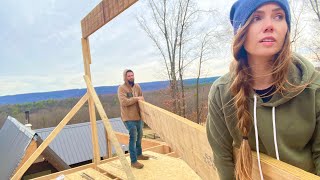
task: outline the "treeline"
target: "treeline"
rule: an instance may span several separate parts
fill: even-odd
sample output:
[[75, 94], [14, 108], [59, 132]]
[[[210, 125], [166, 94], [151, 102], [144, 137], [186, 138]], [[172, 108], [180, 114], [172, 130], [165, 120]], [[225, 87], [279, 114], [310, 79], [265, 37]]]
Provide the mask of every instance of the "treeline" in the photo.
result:
[[[25, 111], [30, 111], [30, 123], [32, 124], [32, 128], [36, 129], [56, 126], [79, 100], [81, 98], [67, 98], [69, 99], [57, 100], [49, 100], [30, 103], [10, 105], [6, 105], [0, 106], [0, 126], [1, 128], [5, 120], [8, 115], [13, 117], [20, 121], [21, 123], [25, 124]], [[165, 109], [171, 111], [172, 109], [173, 101], [170, 95], [170, 91], [168, 88], [167, 90], [163, 90], [147, 92], [144, 92], [144, 96], [146, 101], [157, 106]], [[120, 117], [120, 113], [118, 97], [115, 93], [114, 95], [98, 95], [109, 118]], [[185, 102], [186, 100], [186, 117], [192, 121], [196, 122], [196, 110], [195, 106], [196, 100], [196, 86], [187, 86], [186, 89]], [[210, 86], [211, 85], [207, 84], [200, 87], [200, 91], [201, 107], [201, 122], [204, 122], [206, 117], [207, 111], [207, 97]], [[82, 122], [87, 122], [90, 120], [88, 110], [88, 104], [86, 103], [71, 120], [69, 124], [81, 123]], [[101, 119], [97, 111], [97, 120]]]

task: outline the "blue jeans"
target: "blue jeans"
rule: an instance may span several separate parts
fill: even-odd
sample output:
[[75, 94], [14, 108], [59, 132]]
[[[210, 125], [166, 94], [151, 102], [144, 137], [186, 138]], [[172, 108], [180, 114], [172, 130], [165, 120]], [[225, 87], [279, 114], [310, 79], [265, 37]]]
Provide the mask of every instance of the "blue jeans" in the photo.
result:
[[142, 155], [141, 139], [142, 139], [143, 134], [142, 125], [143, 121], [141, 120], [137, 120], [139, 121], [124, 121], [125, 125], [129, 132], [129, 148], [131, 163], [133, 163], [137, 162], [137, 156]]

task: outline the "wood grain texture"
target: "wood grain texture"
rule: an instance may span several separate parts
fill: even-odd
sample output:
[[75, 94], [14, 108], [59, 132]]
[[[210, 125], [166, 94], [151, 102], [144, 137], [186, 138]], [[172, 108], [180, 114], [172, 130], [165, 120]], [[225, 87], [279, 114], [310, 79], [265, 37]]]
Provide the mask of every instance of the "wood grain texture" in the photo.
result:
[[140, 108], [143, 121], [147, 123], [149, 127], [157, 133], [173, 150], [176, 154], [180, 157], [203, 179], [218, 179], [213, 162], [212, 152], [207, 139], [205, 129], [204, 127], [172, 113], [143, 101], [139, 101]]
[[[91, 178], [95, 180], [110, 180], [113, 178], [110, 178], [104, 175], [98, 171], [92, 168], [87, 168], [89, 169], [86, 169], [69, 174], [65, 175], [61, 175], [59, 176], [64, 176], [64, 179], [67, 180], [85, 180], [87, 176], [88, 180], [89, 179]], [[58, 176], [54, 178], [52, 178], [52, 180], [56, 180]]]
[[82, 33], [82, 38], [86, 38], [117, 16], [136, 2], [139, 0], [104, 0], [98, 4], [87, 16], [82, 19], [81, 23]]

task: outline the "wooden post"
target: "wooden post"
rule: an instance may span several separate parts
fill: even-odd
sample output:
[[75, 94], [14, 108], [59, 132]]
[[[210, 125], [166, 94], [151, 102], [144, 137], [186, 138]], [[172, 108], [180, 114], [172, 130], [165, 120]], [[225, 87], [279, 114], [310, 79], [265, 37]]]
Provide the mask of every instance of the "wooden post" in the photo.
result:
[[107, 130], [105, 128], [105, 132], [106, 144], [106, 156], [107, 158], [111, 158], [112, 156], [112, 144], [111, 144], [109, 139]]
[[88, 76], [84, 76], [85, 82], [86, 80], [87, 87], [89, 94], [93, 100], [95, 104], [106, 129], [109, 133], [109, 137], [113, 146], [115, 147], [117, 155], [119, 156], [120, 161], [127, 176], [129, 180], [135, 179], [134, 178], [134, 176], [126, 159], [118, 141], [115, 135], [109, 122], [109, 120], [97, 95], [94, 89]]
[[[91, 127], [91, 132], [93, 151], [93, 162], [96, 169], [96, 167], [100, 162], [100, 152], [99, 148], [98, 137], [96, 121], [96, 114], [95, 110], [94, 103], [91, 97], [89, 97], [89, 102], [88, 100], [89, 107], [89, 111]], [[84, 64], [85, 75], [91, 80], [91, 74], [90, 70], [91, 58], [89, 42], [89, 39], [82, 38], [82, 48]]]
[[70, 120], [79, 110], [88, 99], [88, 93], [86, 93], [79, 101], [64, 118], [49, 135], [37, 149], [28, 159], [22, 166], [15, 174], [12, 178], [12, 180], [16, 180], [20, 179], [27, 170], [38, 157], [52, 141], [56, 136]]

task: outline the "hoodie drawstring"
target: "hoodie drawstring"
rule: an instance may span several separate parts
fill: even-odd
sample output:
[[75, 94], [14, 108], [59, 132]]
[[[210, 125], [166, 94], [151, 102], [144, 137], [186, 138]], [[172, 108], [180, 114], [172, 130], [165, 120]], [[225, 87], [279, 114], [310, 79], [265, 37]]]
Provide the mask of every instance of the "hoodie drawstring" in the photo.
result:
[[[259, 144], [259, 140], [257, 124], [257, 105], [257, 97], [258, 96], [254, 95], [254, 125], [255, 133], [256, 145], [256, 149], [258, 161], [258, 166], [261, 179], [261, 180], [265, 180], [264, 179], [263, 175], [260, 161]], [[275, 113], [275, 107], [272, 107], [272, 115], [273, 131], [274, 143], [276, 155], [277, 160], [280, 160], [279, 155], [278, 147], [277, 143], [276, 126], [275, 120], [276, 122]]]
[[280, 160], [279, 155], [277, 141], [276, 129], [275, 116], [275, 107], [273, 107], [272, 110], [272, 114], [273, 128], [274, 143], [276, 155], [277, 160]]
[[256, 149], [258, 161], [258, 166], [260, 174], [261, 180], [264, 180], [262, 172], [260, 160], [259, 145], [258, 135], [257, 122], [256, 114], [257, 98], [255, 94], [254, 96], [254, 125], [255, 133], [256, 145]]

